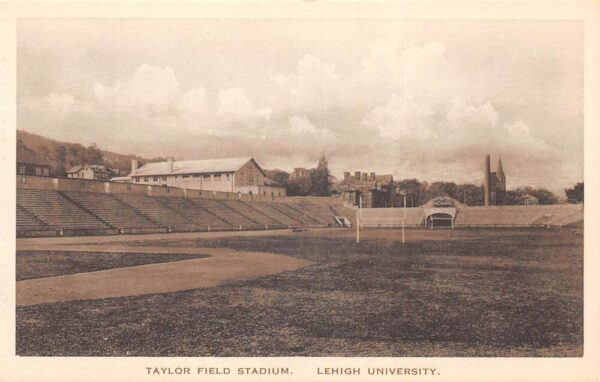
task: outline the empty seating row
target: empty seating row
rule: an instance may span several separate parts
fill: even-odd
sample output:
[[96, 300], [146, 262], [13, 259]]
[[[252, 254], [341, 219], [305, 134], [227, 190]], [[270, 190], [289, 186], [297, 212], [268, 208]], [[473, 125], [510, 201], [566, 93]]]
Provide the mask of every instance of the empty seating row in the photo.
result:
[[198, 198], [189, 200], [203, 208], [212, 214], [220, 218], [231, 225], [239, 229], [250, 229], [265, 228], [256, 222], [251, 220], [230, 208], [220, 201], [209, 199], [202, 199]]
[[91, 212], [105, 222], [114, 227], [119, 229], [130, 228], [159, 228], [158, 225], [127, 204], [115, 198], [111, 195], [105, 194], [74, 191], [63, 191], [62, 194], [66, 197], [80, 206]]
[[145, 216], [150, 219], [158, 225], [162, 227], [173, 228], [182, 230], [190, 227], [190, 222], [184, 217], [179, 214], [175, 211], [165, 206], [155, 199], [142, 194], [137, 194], [131, 193], [129, 194], [114, 194], [114, 197], [118, 199], [136, 210], [141, 212]]
[[242, 201], [232, 200], [226, 200], [221, 203], [258, 224], [262, 225], [266, 227], [272, 227], [285, 226], [285, 225], [269, 216], [258, 211]]
[[302, 226], [302, 222], [293, 218], [290, 216], [285, 214], [272, 206], [272, 203], [265, 203], [261, 202], [247, 201], [246, 203], [251, 207], [270, 217], [285, 226], [292, 227], [298, 227]]
[[580, 219], [584, 216], [580, 206], [574, 205], [552, 205], [550, 206], [512, 206], [490, 207], [472, 207], [460, 209], [457, 215], [455, 222], [456, 226], [543, 226], [550, 225], [561, 226]]
[[34, 216], [18, 205], [17, 204], [16, 217], [16, 227], [18, 231], [20, 231], [48, 229], [48, 225], [37, 219]]
[[303, 225], [310, 226], [323, 226], [324, 224], [300, 211], [291, 204], [281, 203], [272, 203], [271, 206], [276, 209], [298, 221]]
[[49, 228], [62, 229], [80, 229], [95, 230], [108, 229], [112, 228], [96, 217], [56, 192], [48, 190], [42, 190], [22, 189], [17, 194], [17, 204], [33, 215], [42, 222], [48, 225]]
[[93, 230], [99, 233], [119, 233], [181, 231], [267, 229], [306, 227], [322, 227], [334, 225], [337, 212], [332, 206], [324, 205], [246, 201], [154, 196], [136, 193], [110, 194], [79, 191], [65, 191], [17, 189], [17, 231], [24, 232], [45, 231], [54, 234], [75, 234], [74, 232], [83, 230], [88, 233]]
[[188, 199], [169, 197], [154, 197], [162, 204], [182, 216], [195, 226], [204, 228], [208, 230], [214, 230], [233, 229], [234, 227], [224, 220], [193, 202]]
[[332, 210], [329, 205], [315, 204], [307, 203], [295, 204], [296, 207], [301, 209], [303, 212], [321, 223], [328, 224], [332, 224], [336, 212]]

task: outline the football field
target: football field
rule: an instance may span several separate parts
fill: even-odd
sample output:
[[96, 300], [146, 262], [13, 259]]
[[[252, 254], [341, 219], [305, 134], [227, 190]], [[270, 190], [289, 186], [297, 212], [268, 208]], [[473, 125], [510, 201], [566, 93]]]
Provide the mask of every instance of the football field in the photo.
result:
[[274, 231], [135, 235], [33, 239], [17, 239], [17, 354], [27, 356], [373, 356], [580, 356], [583, 352], [583, 239], [566, 231], [538, 230], [406, 230], [406, 245], [402, 245], [399, 230], [368, 230], [361, 233], [361, 242], [356, 244], [353, 230], [323, 229], [300, 232]]

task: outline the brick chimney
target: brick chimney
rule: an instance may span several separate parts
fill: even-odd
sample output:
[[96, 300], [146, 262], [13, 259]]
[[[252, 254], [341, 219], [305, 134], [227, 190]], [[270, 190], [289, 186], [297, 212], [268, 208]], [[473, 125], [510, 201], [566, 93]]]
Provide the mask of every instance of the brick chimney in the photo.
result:
[[173, 160], [174, 162], [173, 157], [168, 157], [167, 160], [168, 164], [169, 172], [173, 172], [174, 169]]
[[138, 167], [138, 162], [135, 158], [131, 160], [131, 175], [134, 176], [136, 175]]

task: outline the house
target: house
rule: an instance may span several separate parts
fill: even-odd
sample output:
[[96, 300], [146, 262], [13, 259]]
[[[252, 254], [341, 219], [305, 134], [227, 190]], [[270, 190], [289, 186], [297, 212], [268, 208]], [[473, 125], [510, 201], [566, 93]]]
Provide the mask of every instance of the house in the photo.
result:
[[375, 208], [394, 207], [398, 198], [394, 181], [392, 175], [377, 175], [373, 172], [370, 173], [357, 171], [352, 176], [350, 172], [345, 172], [343, 181], [334, 187], [334, 192], [339, 193], [344, 201], [352, 205], [357, 206], [361, 205], [365, 208]]
[[99, 180], [109, 180], [113, 172], [104, 165], [89, 165], [85, 164], [72, 167], [67, 173], [68, 178], [84, 179]]
[[187, 189], [228, 192], [254, 195], [277, 196], [285, 196], [285, 188], [268, 178], [263, 170], [253, 158], [249, 157], [242, 158], [232, 158], [176, 161], [172, 158], [162, 162], [154, 162], [148, 163], [138, 168], [138, 161], [133, 159], [131, 172], [128, 176], [134, 184], [169, 186]]
[[23, 175], [46, 176], [51, 176], [51, 166], [47, 164], [39, 163], [35, 163], [17, 162], [17, 175]]
[[526, 205], [538, 205], [539, 203], [539, 202], [538, 198], [534, 196], [529, 194], [525, 194], [521, 199], [521, 204]]

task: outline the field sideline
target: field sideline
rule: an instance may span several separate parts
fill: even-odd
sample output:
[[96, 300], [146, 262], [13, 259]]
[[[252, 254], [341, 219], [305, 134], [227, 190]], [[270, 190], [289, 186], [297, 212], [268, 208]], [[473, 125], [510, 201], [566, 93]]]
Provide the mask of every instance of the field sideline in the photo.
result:
[[[74, 261], [67, 252], [50, 256], [45, 254], [44, 242], [81, 248], [83, 243], [110, 243], [113, 238], [142, 257], [134, 260], [132, 254], [121, 253], [125, 260], [119, 262], [117, 253], [111, 253], [109, 260], [98, 248], [80, 264], [80, 276], [100, 268], [104, 272], [188, 261], [180, 257], [196, 248], [238, 252], [267, 253], [302, 262], [302, 266], [241, 280], [230, 279], [205, 288], [152, 294], [59, 302], [17, 307], [17, 354], [27, 356], [65, 355], [72, 356], [501, 356], [581, 356], [583, 352], [583, 239], [563, 231], [516, 230], [407, 230], [407, 245], [401, 245], [399, 231], [369, 229], [361, 234], [361, 243], [356, 245], [353, 230], [324, 229], [297, 233], [283, 232], [244, 233], [124, 236], [118, 237], [31, 239], [18, 240], [17, 273], [35, 281], [70, 272], [53, 262]], [[170, 254], [161, 259], [147, 247], [180, 249], [181, 255]], [[208, 259], [200, 250], [195, 261], [199, 264]], [[42, 257], [43, 261], [25, 259], [28, 255]]]

